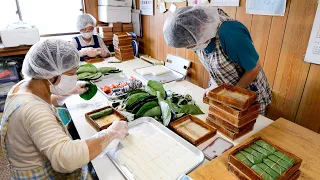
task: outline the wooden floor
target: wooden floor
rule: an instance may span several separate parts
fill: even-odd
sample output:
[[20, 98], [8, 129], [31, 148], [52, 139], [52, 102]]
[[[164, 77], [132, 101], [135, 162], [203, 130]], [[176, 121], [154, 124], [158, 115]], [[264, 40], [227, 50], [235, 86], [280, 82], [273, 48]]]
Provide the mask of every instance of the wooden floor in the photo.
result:
[[[0, 179], [3, 180], [7, 180], [11, 179], [9, 177], [9, 172], [8, 163], [2, 152], [2, 148], [0, 148]], [[2, 117], [2, 113], [0, 113], [0, 120]]]

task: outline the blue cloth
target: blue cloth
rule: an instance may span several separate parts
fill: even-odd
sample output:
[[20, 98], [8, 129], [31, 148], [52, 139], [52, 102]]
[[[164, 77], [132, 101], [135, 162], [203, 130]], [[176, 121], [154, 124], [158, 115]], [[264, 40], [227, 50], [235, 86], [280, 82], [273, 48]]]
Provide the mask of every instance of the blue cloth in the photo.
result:
[[[100, 43], [99, 45], [98, 36], [96, 35], [94, 35], [92, 36], [94, 41], [94, 45], [82, 46], [78, 37], [74, 37], [74, 38], [76, 41], [78, 45], [77, 49], [78, 49], [79, 52], [82, 48], [86, 48], [90, 47], [95, 48], [100, 48]], [[83, 56], [79, 58], [81, 59], [79, 60], [84, 61], [84, 58], [89, 57], [87, 56]]]
[[72, 119], [69, 113], [68, 109], [60, 107], [57, 108], [58, 114], [64, 126], [67, 126], [72, 120]]
[[[247, 71], [249, 71], [256, 67], [256, 65], [259, 59], [259, 56], [253, 44], [251, 36], [248, 30], [242, 23], [235, 21], [227, 21], [222, 24], [218, 32], [220, 41], [222, 48], [226, 54], [230, 59], [232, 61], [238, 64]], [[210, 54], [215, 51], [215, 39], [214, 37], [204, 50], [206, 54]]]

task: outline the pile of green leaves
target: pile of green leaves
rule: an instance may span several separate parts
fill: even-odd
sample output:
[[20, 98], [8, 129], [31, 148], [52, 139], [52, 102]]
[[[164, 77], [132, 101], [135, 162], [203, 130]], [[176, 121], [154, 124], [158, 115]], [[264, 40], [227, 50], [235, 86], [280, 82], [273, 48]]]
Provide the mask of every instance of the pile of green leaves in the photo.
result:
[[172, 94], [171, 96], [167, 96], [167, 94], [162, 84], [156, 81], [150, 80], [144, 90], [141, 89], [137, 90], [129, 91], [126, 96], [126, 98], [123, 103], [126, 111], [135, 114], [135, 118], [144, 117], [152, 117], [161, 122], [166, 126], [172, 121], [181, 117], [186, 114], [190, 114], [194, 115], [203, 114], [201, 110], [195, 103], [192, 99], [192, 97], [188, 94], [184, 96], [179, 94]]
[[100, 78], [104, 75], [107, 75], [111, 73], [118, 73], [122, 71], [114, 67], [104, 67], [98, 68], [95, 66], [91, 64], [83, 64], [85, 65], [81, 65], [77, 71], [77, 74], [78, 80], [86, 80], [84, 81], [96, 80]]

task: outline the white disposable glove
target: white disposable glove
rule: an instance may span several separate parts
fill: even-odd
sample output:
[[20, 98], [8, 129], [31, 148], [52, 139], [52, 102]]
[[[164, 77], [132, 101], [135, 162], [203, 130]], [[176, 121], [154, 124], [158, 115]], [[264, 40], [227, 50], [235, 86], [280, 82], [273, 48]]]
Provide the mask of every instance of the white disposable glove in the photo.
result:
[[87, 49], [86, 51], [86, 55], [90, 57], [96, 57], [96, 56], [101, 54], [101, 52], [97, 47], [96, 49], [92, 48], [93, 49]]
[[101, 57], [105, 57], [105, 58], [110, 56], [111, 55], [102, 48], [95, 48], [102, 53], [100, 55]]
[[89, 89], [86, 87], [84, 86], [89, 83], [85, 81], [77, 81], [77, 82], [76, 86], [66, 95], [82, 94], [88, 91]]
[[122, 121], [116, 120], [118, 121], [114, 121], [108, 128], [97, 133], [94, 137], [99, 138], [101, 141], [100, 145], [101, 143], [102, 150], [106, 148], [114, 139], [118, 139], [120, 140], [124, 138], [127, 135], [128, 131], [128, 124], [126, 121]]
[[77, 81], [77, 84], [76, 85], [68, 94], [59, 96], [57, 94], [56, 96], [56, 100], [58, 105], [61, 106], [63, 105], [65, 100], [71, 95], [78, 94], [82, 94], [88, 91], [88, 90], [89, 89], [84, 86], [89, 82], [83, 81]]

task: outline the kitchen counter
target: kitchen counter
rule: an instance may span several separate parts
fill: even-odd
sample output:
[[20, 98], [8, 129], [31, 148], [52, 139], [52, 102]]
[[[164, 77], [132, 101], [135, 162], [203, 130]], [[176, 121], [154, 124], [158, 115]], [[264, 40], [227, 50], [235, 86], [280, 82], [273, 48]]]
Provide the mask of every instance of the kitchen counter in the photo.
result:
[[[84, 114], [94, 109], [109, 105], [109, 101], [107, 99], [99, 90], [98, 93], [89, 101], [85, 101], [81, 99], [78, 95], [72, 96], [66, 100], [66, 104], [68, 108], [76, 128], [79, 134], [81, 139], [85, 139], [89, 138], [94, 135], [97, 131], [86, 121]], [[173, 82], [164, 84], [165, 90], [170, 90], [177, 93], [184, 94], [190, 94], [196, 102], [196, 103], [201, 109], [205, 114], [196, 116], [205, 122], [208, 113], [209, 105], [202, 103], [202, 96], [205, 90], [202, 88], [191, 83], [187, 81], [183, 80], [184, 81]], [[124, 178], [116, 167], [112, 163], [107, 156], [103, 154], [92, 160], [92, 163], [100, 180], [120, 180]], [[132, 60], [119, 63], [111, 63], [103, 62], [95, 64], [98, 67], [108, 66], [109, 67], [115, 67], [122, 70], [128, 75], [132, 76], [136, 76], [133, 71], [134, 69], [142, 67], [150, 66], [151, 64], [139, 59]], [[273, 121], [263, 116], [259, 116], [255, 125], [253, 131], [242, 137], [234, 141], [229, 140], [235, 145], [239, 144], [249, 137], [256, 133], [273, 122]], [[197, 147], [201, 150], [209, 144], [211, 140], [219, 136], [228, 139], [218, 132], [217, 135], [199, 146]]]
[[257, 137], [261, 137], [284, 149], [285, 149], [302, 159], [302, 164], [300, 168], [301, 174], [298, 180], [316, 180], [320, 179], [320, 135], [317, 133], [296, 124], [290, 121], [281, 118], [242, 142], [237, 146], [234, 147], [217, 158], [206, 164], [198, 168], [194, 171], [188, 175], [195, 180], [235, 180], [237, 179], [232, 173], [228, 171], [228, 157], [229, 153], [239, 146]]

